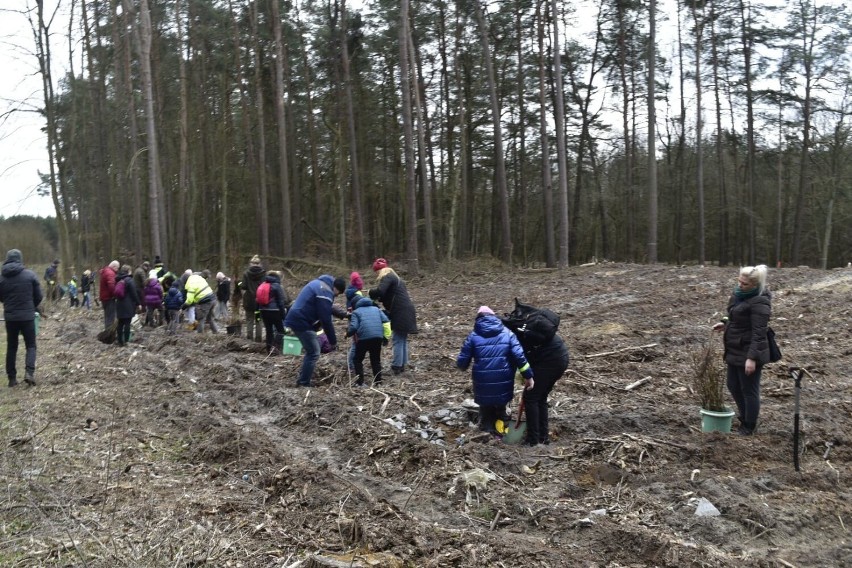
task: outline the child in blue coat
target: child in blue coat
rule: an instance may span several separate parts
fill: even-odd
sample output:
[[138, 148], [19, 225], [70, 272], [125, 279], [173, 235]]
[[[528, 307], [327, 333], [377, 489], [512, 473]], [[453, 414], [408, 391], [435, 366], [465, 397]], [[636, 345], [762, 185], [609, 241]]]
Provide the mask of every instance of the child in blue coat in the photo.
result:
[[381, 347], [387, 344], [391, 334], [391, 327], [388, 317], [373, 302], [370, 298], [364, 297], [358, 301], [352, 313], [346, 337], [355, 337], [355, 350], [354, 367], [357, 378], [356, 385], [360, 386], [364, 385], [363, 370], [363, 362], [365, 355], [369, 353], [374, 378], [373, 385], [379, 385], [382, 379], [381, 360]]
[[184, 297], [180, 289], [180, 285], [179, 281], [172, 279], [165, 279], [164, 284], [170, 283], [170, 285], [164, 299], [164, 305], [166, 312], [166, 319], [168, 322], [168, 335], [174, 335], [177, 331], [179, 323], [181, 307], [184, 302]]
[[473, 360], [472, 373], [474, 400], [480, 407], [480, 429], [498, 435], [503, 433], [496, 430], [496, 421], [505, 417], [507, 403], [512, 399], [516, 368], [526, 380], [525, 388], [530, 389], [534, 387], [533, 371], [526, 359], [524, 352], [515, 334], [505, 328], [502, 322], [488, 306], [481, 306], [478, 311], [473, 330], [466, 339], [457, 358], [457, 366], [465, 371]]

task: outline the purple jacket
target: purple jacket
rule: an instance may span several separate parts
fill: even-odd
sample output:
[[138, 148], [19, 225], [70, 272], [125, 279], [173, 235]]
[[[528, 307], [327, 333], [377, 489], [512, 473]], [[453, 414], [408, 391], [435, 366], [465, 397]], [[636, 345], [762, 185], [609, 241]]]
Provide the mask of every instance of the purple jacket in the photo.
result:
[[163, 290], [161, 285], [156, 278], [150, 278], [144, 287], [143, 292], [143, 305], [147, 307], [152, 307], [156, 308], [161, 306], [163, 302]]

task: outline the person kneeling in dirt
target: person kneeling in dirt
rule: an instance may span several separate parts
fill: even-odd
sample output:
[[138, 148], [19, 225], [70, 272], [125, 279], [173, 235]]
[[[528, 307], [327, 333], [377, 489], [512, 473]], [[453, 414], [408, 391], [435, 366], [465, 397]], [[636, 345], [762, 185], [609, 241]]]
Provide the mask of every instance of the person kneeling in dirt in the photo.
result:
[[334, 298], [345, 291], [346, 284], [343, 278], [335, 278], [330, 275], [323, 275], [304, 286], [288, 311], [285, 320], [285, 326], [291, 329], [302, 344], [305, 354], [297, 381], [296, 386], [303, 387], [310, 387], [315, 367], [320, 355], [320, 347], [314, 327], [314, 322], [319, 319], [333, 349], [336, 349], [337, 340], [332, 318], [332, 310]]
[[356, 385], [364, 386], [364, 367], [363, 362], [365, 355], [369, 353], [371, 366], [373, 373], [373, 385], [378, 385], [382, 382], [381, 351], [382, 346], [387, 344], [391, 334], [390, 320], [369, 298], [363, 297], [357, 303], [351, 317], [346, 337], [354, 337], [355, 344], [354, 369], [357, 377]]
[[466, 371], [473, 359], [473, 368], [472, 373], [474, 400], [480, 407], [480, 429], [496, 435], [503, 435], [496, 428], [496, 420], [506, 420], [506, 406], [513, 396], [514, 379], [516, 368], [525, 379], [525, 389], [531, 389], [535, 386], [534, 374], [516, 336], [504, 326], [502, 322], [488, 306], [481, 306], [478, 310], [473, 330], [465, 340], [457, 359], [457, 367]]

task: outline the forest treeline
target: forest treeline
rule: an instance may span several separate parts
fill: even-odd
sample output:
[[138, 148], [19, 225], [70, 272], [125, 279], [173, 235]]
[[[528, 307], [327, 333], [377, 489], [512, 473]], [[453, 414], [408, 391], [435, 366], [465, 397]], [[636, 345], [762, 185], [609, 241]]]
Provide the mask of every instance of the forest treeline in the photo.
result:
[[[383, 255], [414, 270], [450, 259], [490, 256], [515, 264], [557, 266], [593, 260], [841, 265], [852, 257], [849, 124], [849, 11], [844, 7], [803, 0], [787, 3], [710, 0], [656, 4], [656, 0], [576, 3], [559, 0], [368, 0], [81, 0], [63, 5], [55, 18], [38, 3], [29, 14], [45, 84], [45, 110], [52, 169], [45, 179], [53, 194], [63, 254], [82, 259], [162, 257], [183, 267], [202, 262], [230, 266], [254, 253], [284, 257], [318, 256], [355, 264]], [[66, 53], [68, 74], [53, 78], [50, 64]]]

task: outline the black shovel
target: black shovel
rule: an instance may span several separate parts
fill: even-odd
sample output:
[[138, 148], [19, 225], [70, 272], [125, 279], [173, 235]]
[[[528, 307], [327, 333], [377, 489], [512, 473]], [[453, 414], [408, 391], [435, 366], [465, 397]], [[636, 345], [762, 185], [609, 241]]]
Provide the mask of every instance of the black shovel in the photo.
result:
[[795, 382], [795, 391], [794, 398], [795, 402], [794, 419], [793, 444], [793, 454], [795, 471], [800, 472], [799, 454], [800, 410], [800, 402], [801, 382], [803, 370], [797, 367], [790, 367], [791, 376]]

